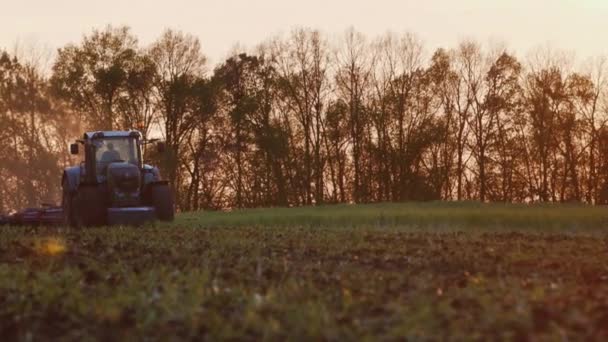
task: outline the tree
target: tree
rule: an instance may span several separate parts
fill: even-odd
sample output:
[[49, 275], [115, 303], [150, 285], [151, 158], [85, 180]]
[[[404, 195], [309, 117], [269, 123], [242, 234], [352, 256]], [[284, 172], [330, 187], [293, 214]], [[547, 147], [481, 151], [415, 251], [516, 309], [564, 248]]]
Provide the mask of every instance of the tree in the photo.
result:
[[[606, 94], [608, 83], [607, 73], [608, 62], [605, 57], [600, 57], [588, 62], [586, 70], [581, 74], [576, 74], [571, 77], [570, 87], [574, 99], [573, 103], [575, 112], [580, 113], [581, 126], [585, 136], [583, 144], [587, 144], [586, 149], [587, 151], [587, 165], [586, 169], [587, 175], [585, 198], [586, 202], [591, 203], [598, 203], [600, 192], [600, 179], [601, 169], [598, 156], [600, 133], [602, 129], [606, 124], [608, 120], [605, 109]], [[576, 166], [580, 169], [580, 164]]]
[[340, 48], [335, 57], [336, 69], [335, 80], [338, 96], [348, 107], [348, 120], [351, 150], [351, 157], [353, 168], [352, 198], [355, 203], [366, 202], [370, 199], [365, 189], [366, 185], [364, 174], [364, 163], [365, 131], [367, 123], [366, 110], [364, 100], [369, 87], [371, 66], [368, 45], [363, 35], [351, 28], [345, 34]]
[[[521, 125], [522, 117], [522, 91], [519, 81], [521, 75], [522, 67], [515, 57], [503, 51], [492, 64], [485, 77], [488, 89], [485, 102], [488, 111], [494, 120], [493, 135], [491, 142], [492, 161], [495, 165], [497, 178], [494, 193], [489, 199], [507, 202], [513, 201], [517, 189], [523, 187], [518, 173], [522, 151], [516, 131], [517, 124]], [[485, 200], [485, 196], [480, 196], [481, 200]]]
[[537, 164], [538, 176], [533, 189], [538, 198], [542, 201], [556, 200], [555, 188], [556, 184], [556, 156], [559, 140], [559, 117], [565, 109], [567, 98], [567, 90], [561, 70], [555, 66], [548, 69], [543, 69], [537, 72], [530, 73], [527, 78], [527, 93], [528, 111], [531, 128], [531, 138], [533, 146], [533, 164]]
[[[122, 124], [121, 120], [127, 115], [127, 123], [131, 105], [125, 108], [125, 104], [134, 100], [129, 95], [133, 95], [134, 78], [141, 73], [145, 73], [146, 66], [140, 66], [146, 61], [139, 56], [137, 46], [137, 40], [130, 32], [128, 27], [120, 27], [116, 28], [109, 26], [102, 30], [94, 30], [90, 36], [85, 36], [80, 45], [69, 45], [63, 48], [59, 49], [57, 59], [53, 67], [53, 75], [51, 81], [55, 93], [58, 97], [67, 101], [81, 114], [92, 129], [101, 130], [110, 130]], [[125, 111], [121, 113], [121, 105]]]
[[439, 49], [432, 55], [431, 64], [428, 68], [427, 74], [431, 82], [431, 88], [439, 104], [441, 114], [437, 119], [437, 131], [439, 138], [430, 146], [430, 154], [428, 164], [430, 179], [437, 193], [441, 194], [441, 198], [446, 199], [452, 199], [453, 183], [452, 175], [456, 151], [455, 136], [454, 132], [455, 112], [454, 93], [457, 89], [456, 85], [459, 81], [458, 75], [452, 66], [453, 60], [452, 56], [445, 49]]
[[145, 140], [150, 135], [153, 125], [157, 118], [157, 110], [154, 104], [154, 82], [156, 75], [155, 67], [149, 56], [142, 54], [138, 54], [134, 59], [133, 64], [126, 75], [124, 90], [124, 95], [118, 99], [118, 107], [120, 124], [125, 128], [132, 128], [140, 130]]
[[183, 210], [218, 209], [229, 205], [226, 201], [225, 196], [227, 185], [223, 164], [226, 141], [228, 140], [224, 133], [225, 119], [218, 114], [218, 101], [219, 85], [212, 79], [200, 79], [194, 86], [195, 101], [194, 116], [195, 126], [186, 140], [187, 149], [184, 155], [184, 167], [189, 179], [185, 194]]
[[244, 199], [244, 189], [246, 167], [252, 168], [246, 155], [253, 140], [253, 118], [260, 106], [257, 96], [258, 86], [256, 78], [256, 71], [259, 66], [259, 61], [257, 57], [248, 55], [243, 53], [228, 59], [223, 65], [216, 69], [214, 77], [218, 79], [221, 84], [232, 129], [230, 133], [232, 143], [227, 153], [233, 154], [236, 172], [234, 189], [236, 197], [235, 206], [240, 209], [245, 206]]
[[432, 105], [431, 80], [423, 66], [422, 54], [423, 48], [422, 44], [417, 37], [411, 34], [407, 34], [399, 38], [388, 35], [386, 38], [384, 58], [391, 72], [388, 86], [387, 101], [391, 128], [389, 135], [394, 150], [391, 155], [391, 168], [394, 173], [394, 182], [392, 192], [392, 199], [398, 201], [421, 199], [428, 194], [422, 194], [422, 188], [426, 187], [425, 175], [421, 175], [420, 164], [427, 149], [431, 134], [429, 130], [432, 126], [434, 121]]
[[455, 112], [456, 114], [454, 122], [455, 127], [456, 161], [456, 172], [457, 194], [456, 198], [460, 201], [464, 199], [464, 183], [466, 175], [467, 164], [469, 159], [466, 155], [466, 149], [468, 142], [471, 129], [469, 124], [474, 107], [478, 90], [478, 85], [480, 77], [479, 68], [481, 56], [479, 45], [475, 42], [471, 41], [463, 41], [456, 50], [452, 52], [454, 60], [455, 71], [458, 76], [457, 80], [454, 85], [455, 89], [452, 93]]
[[206, 58], [202, 53], [200, 43], [198, 39], [190, 35], [170, 30], [166, 30], [158, 40], [152, 44], [148, 51], [149, 57], [155, 68], [154, 86], [155, 90], [155, 107], [161, 120], [167, 148], [167, 157], [164, 163], [164, 169], [167, 173], [167, 178], [177, 191], [176, 197], [181, 204], [181, 200], [179, 194], [183, 185], [181, 181], [181, 164], [183, 156], [182, 146], [186, 143], [187, 138], [196, 125], [196, 116], [194, 111], [196, 107], [195, 86], [200, 79], [204, 77]]
[[[297, 124], [296, 130], [291, 130], [290, 144], [292, 157], [290, 163], [296, 171], [291, 177], [293, 184], [299, 184], [297, 187], [302, 189], [301, 200], [304, 204], [312, 204], [314, 199], [316, 203], [322, 203], [324, 191], [323, 179], [324, 169], [324, 161], [321, 157], [322, 138], [321, 138], [325, 105], [325, 94], [328, 83], [327, 70], [328, 56], [327, 43], [319, 31], [303, 29], [295, 29], [288, 40], [275, 43], [276, 59], [275, 68], [278, 74], [278, 91], [282, 100], [281, 106], [289, 113]], [[298, 149], [303, 149], [301, 163]], [[293, 120], [287, 119], [283, 122], [289, 122]], [[304, 141], [301, 147], [299, 141]]]
[[515, 202], [560, 201], [608, 202], [608, 129], [608, 94], [605, 59], [599, 58], [576, 71], [560, 51], [545, 50], [532, 56], [526, 67], [504, 49], [484, 50], [475, 41], [464, 41], [451, 49], [439, 48], [426, 61], [422, 42], [414, 35], [388, 33], [372, 40], [350, 28], [333, 44], [319, 31], [300, 27], [284, 38], [276, 38], [253, 50], [238, 50], [207, 75], [205, 58], [196, 37], [169, 29], [145, 50], [138, 48], [137, 40], [126, 27], [107, 27], [84, 36], [81, 42], [60, 48], [49, 79], [38, 61], [43, 54], [0, 53], [0, 140], [0, 157], [16, 161], [0, 165], [0, 209], [16, 208], [58, 198], [57, 187], [48, 181], [73, 161], [64, 148], [86, 126], [92, 129], [140, 129], [146, 137], [163, 134], [167, 147], [165, 155], [145, 150], [145, 159], [158, 164], [175, 189], [180, 210], [221, 209], [236, 207], [285, 206], [331, 203], [445, 199]]
[[[485, 69], [483, 65], [477, 65], [478, 72], [484, 72], [474, 76], [468, 81], [473, 100], [471, 119], [469, 123], [473, 137], [472, 152], [477, 165], [477, 172], [479, 200], [483, 202], [487, 200], [490, 189], [494, 160], [500, 160], [500, 155], [496, 156], [500, 148], [501, 139], [507, 139], [506, 133], [508, 116], [513, 115], [519, 99], [520, 89], [518, 82], [521, 67], [515, 58], [505, 52], [500, 52], [496, 58], [490, 57], [489, 68]], [[503, 179], [502, 190], [504, 198], [506, 177], [511, 177], [506, 174], [511, 172], [514, 165], [506, 160], [508, 153], [504, 141], [502, 141], [503, 155], [502, 164], [499, 163], [499, 171]]]
[[60, 175], [61, 157], [65, 145], [61, 144], [64, 135], [63, 130], [69, 128], [69, 121], [63, 117], [66, 113], [60, 105], [55, 104], [49, 94], [48, 81], [44, 76], [39, 65], [21, 61], [5, 52], [0, 52], [0, 126], [3, 128], [0, 137], [3, 143], [0, 149], [0, 158], [8, 162], [0, 164], [0, 176], [4, 180], [0, 184], [0, 210], [17, 209], [27, 206], [38, 206], [42, 202], [53, 202], [58, 196], [59, 192], [56, 181]]

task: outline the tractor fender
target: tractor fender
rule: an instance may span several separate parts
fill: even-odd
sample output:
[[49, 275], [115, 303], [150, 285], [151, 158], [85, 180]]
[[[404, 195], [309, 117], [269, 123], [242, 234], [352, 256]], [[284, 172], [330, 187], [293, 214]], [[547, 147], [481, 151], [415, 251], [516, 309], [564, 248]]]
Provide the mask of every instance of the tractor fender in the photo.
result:
[[143, 167], [143, 184], [146, 185], [152, 184], [161, 181], [160, 172], [158, 168], [145, 164]]
[[79, 166], [73, 166], [75, 167], [70, 167], [65, 169], [63, 174], [62, 183], [64, 179], [65, 180], [67, 181], [68, 187], [70, 192], [76, 192], [80, 183], [81, 171], [81, 167]]

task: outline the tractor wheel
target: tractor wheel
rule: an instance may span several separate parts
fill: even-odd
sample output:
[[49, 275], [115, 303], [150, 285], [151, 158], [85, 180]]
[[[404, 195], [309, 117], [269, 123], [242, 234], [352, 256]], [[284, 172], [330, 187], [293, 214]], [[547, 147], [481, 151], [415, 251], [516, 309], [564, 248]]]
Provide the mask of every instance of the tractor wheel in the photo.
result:
[[81, 186], [74, 198], [74, 209], [76, 209], [74, 215], [75, 226], [80, 227], [98, 226], [106, 224], [106, 211], [103, 191], [95, 186]]
[[165, 184], [157, 184], [151, 186], [150, 193], [150, 199], [151, 205], [155, 208], [156, 214], [158, 219], [162, 221], [173, 221], [174, 217], [174, 199], [173, 194], [169, 185]]
[[73, 198], [74, 196], [69, 189], [69, 185], [68, 185], [66, 180], [64, 180], [62, 186], [62, 201], [63, 221], [63, 225], [67, 227], [71, 227], [75, 226], [73, 203], [74, 203]]

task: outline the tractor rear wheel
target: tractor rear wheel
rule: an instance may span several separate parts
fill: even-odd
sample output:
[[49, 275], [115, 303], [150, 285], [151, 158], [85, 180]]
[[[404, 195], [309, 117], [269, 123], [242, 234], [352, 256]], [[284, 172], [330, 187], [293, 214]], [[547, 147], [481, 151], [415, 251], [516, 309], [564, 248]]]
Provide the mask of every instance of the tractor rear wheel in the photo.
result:
[[75, 226], [74, 214], [73, 205], [73, 199], [74, 195], [72, 193], [69, 189], [69, 185], [65, 179], [62, 184], [62, 202], [63, 220], [63, 224], [68, 227]]
[[98, 226], [106, 224], [106, 218], [107, 214], [105, 206], [104, 193], [98, 186], [80, 186], [74, 198], [74, 207], [75, 211], [74, 216], [75, 225], [79, 227]]
[[151, 205], [155, 208], [156, 214], [158, 219], [162, 221], [173, 221], [174, 217], [174, 200], [173, 193], [169, 185], [165, 184], [156, 184], [151, 186], [150, 191], [150, 199]]

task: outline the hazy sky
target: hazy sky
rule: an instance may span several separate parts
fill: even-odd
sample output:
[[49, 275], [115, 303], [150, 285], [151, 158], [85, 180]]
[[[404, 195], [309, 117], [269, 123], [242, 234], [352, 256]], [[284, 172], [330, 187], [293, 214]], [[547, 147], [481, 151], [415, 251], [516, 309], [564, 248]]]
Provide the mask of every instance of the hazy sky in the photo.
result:
[[608, 0], [364, 0], [198, 0], [99, 0], [3, 0], [0, 9], [0, 48], [11, 48], [17, 40], [47, 45], [54, 49], [70, 42], [77, 42], [94, 27], [101, 28], [108, 24], [128, 24], [144, 45], [151, 42], [167, 27], [183, 30], [199, 37], [206, 53], [214, 64], [221, 60], [236, 43], [250, 47], [278, 33], [288, 32], [295, 26], [304, 26], [321, 29], [331, 37], [339, 35], [350, 25], [371, 37], [390, 30], [396, 32], [411, 31], [416, 33], [424, 40], [429, 51], [439, 46], [454, 46], [461, 38], [475, 38], [483, 43], [492, 40], [504, 41], [521, 56], [536, 46], [550, 44], [557, 48], [574, 51], [579, 58], [604, 54], [608, 55]]

